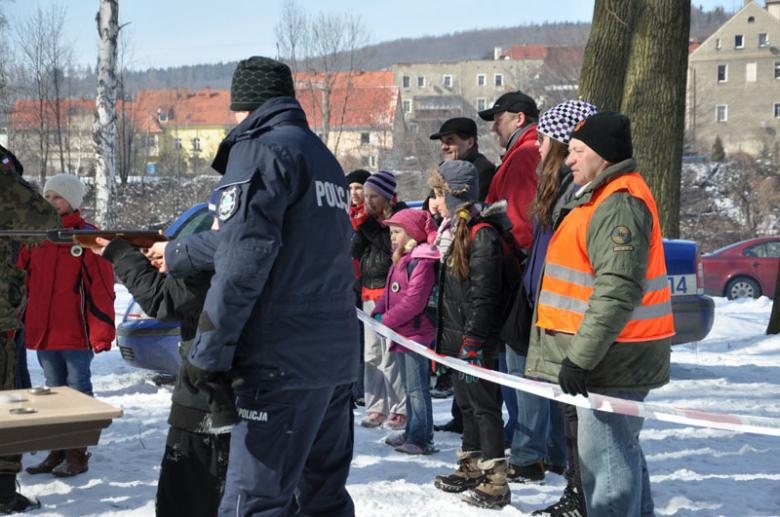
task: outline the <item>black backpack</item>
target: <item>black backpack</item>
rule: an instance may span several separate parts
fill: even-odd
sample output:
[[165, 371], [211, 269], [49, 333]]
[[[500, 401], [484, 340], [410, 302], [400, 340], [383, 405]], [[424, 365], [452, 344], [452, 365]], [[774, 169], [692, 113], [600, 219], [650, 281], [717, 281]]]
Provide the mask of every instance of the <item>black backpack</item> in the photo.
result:
[[[438, 311], [439, 289], [439, 283], [440, 261], [436, 260], [434, 263], [434, 273], [435, 281], [428, 298], [425, 310], [425, 314], [435, 329], [438, 327]], [[417, 258], [410, 261], [407, 265], [407, 274], [409, 280], [414, 269], [421, 259]], [[420, 329], [420, 315], [416, 315], [414, 322], [414, 329]]]

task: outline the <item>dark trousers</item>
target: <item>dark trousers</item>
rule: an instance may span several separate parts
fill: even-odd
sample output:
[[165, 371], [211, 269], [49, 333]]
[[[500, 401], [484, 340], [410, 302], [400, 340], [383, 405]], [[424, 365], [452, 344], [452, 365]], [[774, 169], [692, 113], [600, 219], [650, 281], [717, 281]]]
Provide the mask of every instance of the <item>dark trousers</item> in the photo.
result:
[[267, 391], [258, 393], [255, 397], [238, 396], [237, 408], [242, 421], [233, 428], [226, 488], [220, 508], [220, 516], [286, 516], [292, 500], [296, 497], [300, 515], [319, 515], [333, 517], [354, 516], [354, 505], [345, 487], [352, 457], [354, 437], [353, 416], [351, 405], [351, 383], [339, 386], [313, 389]]
[[16, 381], [17, 389], [26, 389], [31, 387], [31, 380], [27, 363], [27, 350], [25, 349], [24, 338], [24, 329], [23, 329], [16, 332], [14, 338], [16, 345], [16, 351], [17, 359], [15, 371], [16, 375]]
[[[360, 352], [359, 359], [359, 366], [358, 373], [352, 388], [352, 396], [354, 401], [365, 397], [364, 380], [364, 349], [365, 345], [364, 340], [364, 324], [359, 324], [360, 334], [360, 343], [359, 348]], [[355, 306], [360, 309], [364, 308], [361, 293], [356, 294]]]
[[568, 485], [573, 485], [582, 488], [580, 469], [579, 455], [577, 443], [578, 423], [577, 408], [576, 406], [559, 402], [559, 406], [563, 414], [567, 461], [568, 463], [564, 475]]
[[230, 433], [216, 434], [203, 434], [193, 433], [171, 426], [168, 433], [165, 453], [162, 461], [155, 506], [157, 517], [175, 517], [183, 515], [208, 517], [217, 515], [225, 484], [229, 455]]
[[[0, 390], [16, 388], [15, 374], [16, 356], [15, 342], [9, 337], [5, 331], [0, 331]], [[10, 478], [15, 479], [16, 474], [21, 470], [22, 454], [13, 454], [15, 455], [0, 456], [0, 473], [6, 482]]]
[[[505, 458], [504, 432], [500, 400], [499, 396], [500, 390], [497, 384], [480, 379], [470, 383], [460, 379], [460, 372], [452, 371], [455, 399], [462, 413], [463, 424], [462, 447], [464, 451], [481, 450], [485, 459]], [[484, 362], [485, 367], [494, 370], [498, 370], [498, 357], [485, 357]]]

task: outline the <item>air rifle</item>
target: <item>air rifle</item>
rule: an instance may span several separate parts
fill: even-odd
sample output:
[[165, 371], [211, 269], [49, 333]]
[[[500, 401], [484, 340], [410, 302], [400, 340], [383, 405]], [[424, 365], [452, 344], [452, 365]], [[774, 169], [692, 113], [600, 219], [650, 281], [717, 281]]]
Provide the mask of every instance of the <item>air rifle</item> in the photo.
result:
[[83, 248], [102, 247], [95, 242], [97, 238], [111, 240], [118, 237], [127, 241], [133, 246], [139, 248], [150, 248], [155, 242], [168, 241], [168, 237], [155, 230], [115, 230], [111, 231], [97, 230], [52, 229], [54, 230], [6, 230], [0, 231], [0, 238], [23, 238], [38, 237], [57, 244], [75, 243], [71, 250], [71, 255], [79, 257], [83, 252]]

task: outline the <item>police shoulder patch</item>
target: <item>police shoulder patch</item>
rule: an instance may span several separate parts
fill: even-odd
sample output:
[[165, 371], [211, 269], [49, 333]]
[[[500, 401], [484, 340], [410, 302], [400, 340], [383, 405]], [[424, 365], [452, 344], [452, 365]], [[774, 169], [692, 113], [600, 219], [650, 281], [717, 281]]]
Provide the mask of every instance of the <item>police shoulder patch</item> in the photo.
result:
[[219, 199], [217, 210], [218, 218], [221, 222], [225, 222], [233, 216], [239, 207], [239, 190], [238, 186], [234, 186], [224, 191], [223, 191]]

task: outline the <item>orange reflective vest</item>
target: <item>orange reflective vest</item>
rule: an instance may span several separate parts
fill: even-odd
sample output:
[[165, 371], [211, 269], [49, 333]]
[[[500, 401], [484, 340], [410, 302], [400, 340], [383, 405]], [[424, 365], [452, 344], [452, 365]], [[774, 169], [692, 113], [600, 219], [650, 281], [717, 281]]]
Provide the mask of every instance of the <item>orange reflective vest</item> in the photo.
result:
[[[624, 342], [657, 340], [674, 335], [673, 316], [657, 207], [649, 188], [637, 171], [619, 176], [593, 192], [590, 201], [572, 210], [560, 224], [550, 242], [537, 306], [538, 326], [547, 329], [572, 334], [576, 333], [589, 305], [589, 299], [593, 292], [596, 274], [587, 255], [586, 236], [590, 221], [598, 206], [610, 195], [618, 191], [626, 191], [645, 202], [653, 217], [653, 226], [650, 239], [649, 261], [645, 277], [643, 299], [641, 305], [635, 308], [631, 318], [615, 340]], [[620, 231], [612, 237], [617, 247], [622, 245]]]

